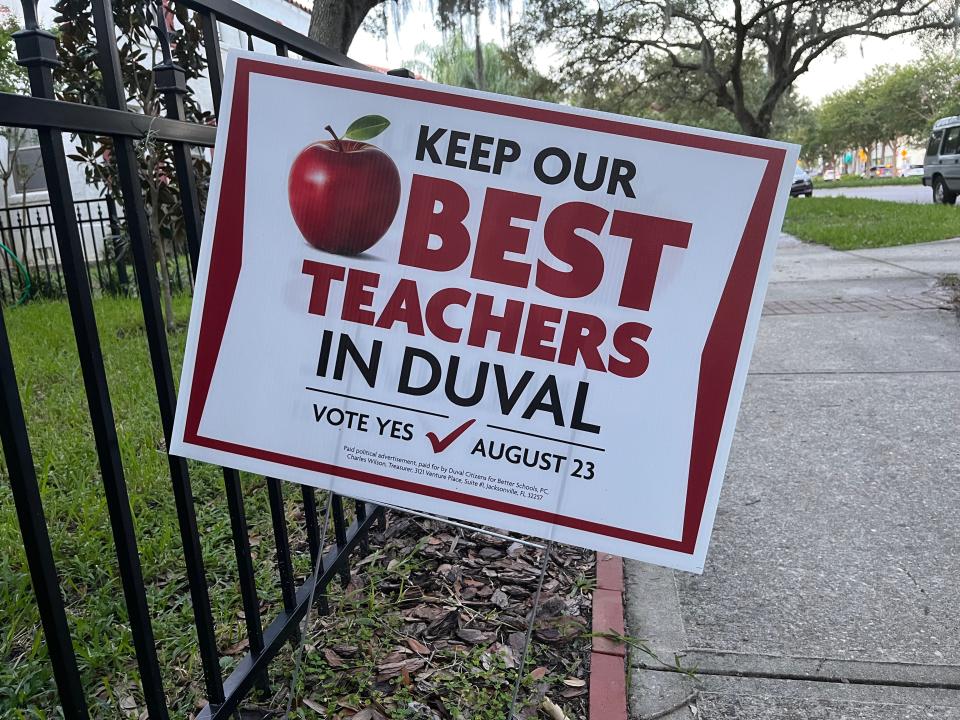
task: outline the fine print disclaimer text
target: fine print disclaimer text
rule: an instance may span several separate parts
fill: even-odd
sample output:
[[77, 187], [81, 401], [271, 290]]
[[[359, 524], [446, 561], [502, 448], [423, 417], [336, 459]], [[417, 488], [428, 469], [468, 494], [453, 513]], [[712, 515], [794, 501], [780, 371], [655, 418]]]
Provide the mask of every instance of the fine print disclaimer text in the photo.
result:
[[473, 488], [475, 492], [492, 491], [507, 496], [535, 501], [542, 501], [552, 494], [552, 488], [519, 482], [488, 473], [478, 473], [460, 468], [438, 463], [400, 456], [395, 454], [348, 445], [343, 445], [343, 451], [349, 461], [368, 465], [382, 470], [403, 472], [458, 484], [466, 488]]

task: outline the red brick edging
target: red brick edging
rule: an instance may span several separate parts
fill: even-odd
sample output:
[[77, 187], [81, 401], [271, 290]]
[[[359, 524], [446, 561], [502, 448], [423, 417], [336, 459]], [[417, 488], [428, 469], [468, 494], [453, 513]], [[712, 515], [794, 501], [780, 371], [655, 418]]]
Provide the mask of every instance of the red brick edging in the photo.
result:
[[589, 720], [627, 720], [625, 649], [624, 644], [602, 637], [596, 637], [597, 633], [611, 633], [624, 634], [624, 616], [623, 595], [624, 587], [622, 558], [605, 553], [597, 553], [597, 582], [593, 597], [592, 613], [593, 617], [592, 630], [594, 634], [591, 658], [589, 705]]

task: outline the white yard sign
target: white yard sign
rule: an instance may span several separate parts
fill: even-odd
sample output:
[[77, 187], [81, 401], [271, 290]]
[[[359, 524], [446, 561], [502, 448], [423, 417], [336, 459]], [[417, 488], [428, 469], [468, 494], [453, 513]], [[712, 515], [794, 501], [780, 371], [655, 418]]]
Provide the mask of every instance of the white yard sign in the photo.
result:
[[231, 54], [176, 421], [174, 453], [339, 492], [504, 528], [687, 570], [702, 570], [769, 273], [798, 150], [793, 146], [251, 54]]

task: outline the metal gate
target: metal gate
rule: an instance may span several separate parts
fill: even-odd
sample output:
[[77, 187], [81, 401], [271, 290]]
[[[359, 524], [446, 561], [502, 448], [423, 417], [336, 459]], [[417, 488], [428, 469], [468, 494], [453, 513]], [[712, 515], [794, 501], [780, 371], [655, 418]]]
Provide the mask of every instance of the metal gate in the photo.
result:
[[[0, 126], [34, 128], [38, 133], [57, 246], [58, 267], [69, 306], [116, 555], [146, 707], [151, 720], [170, 718], [158, 659], [114, 415], [94, 312], [88, 264], [70, 185], [62, 132], [81, 132], [111, 137], [116, 172], [164, 436], [168, 446], [177, 401], [149, 226], [138, 177], [138, 157], [133, 143], [149, 136], [152, 142], [169, 143], [173, 156], [191, 266], [196, 269], [201, 235], [202, 211], [190, 157], [191, 147], [212, 147], [214, 128], [184, 121], [183, 97], [187, 90], [184, 72], [172, 60], [165, 22], [156, 22], [164, 60], [153, 68], [154, 88], [164, 97], [165, 118], [136, 113], [127, 109], [111, 0], [92, 0], [92, 20], [96, 37], [95, 60], [102, 76], [105, 107], [56, 100], [53, 71], [58, 64], [56, 37], [39, 26], [35, 1], [23, 0], [25, 28], [15, 35], [19, 62], [29, 72], [30, 96], [0, 93]], [[254, 686], [266, 687], [268, 666], [305, 615], [314, 584], [310, 577], [299, 584], [294, 572], [281, 481], [266, 478], [284, 611], [263, 628], [239, 473], [226, 467], [222, 470], [249, 650], [228, 676], [222, 674], [187, 462], [180, 457], [167, 456], [208, 703], [199, 718], [229, 718]], [[88, 693], [81, 680], [52, 551], [6, 328], [0, 309], [0, 434], [36, 601], [64, 716], [69, 720], [89, 717]], [[220, 28], [227, 25], [247, 35], [249, 45], [268, 43], [280, 55], [292, 54], [316, 62], [365, 69], [360, 65], [230, 0], [176, 0], [179, 7], [191, 11], [201, 30], [214, 109], [219, 110], [222, 87]], [[375, 523], [383, 521], [383, 507], [357, 501], [354, 521], [348, 528], [341, 497], [332, 497], [335, 542], [324, 555], [316, 586], [320, 598], [333, 576], [350, 579], [349, 556]], [[312, 562], [324, 551], [314, 489], [302, 486], [303, 515]], [[154, 9], [162, 19], [167, 3], [157, 0]]]

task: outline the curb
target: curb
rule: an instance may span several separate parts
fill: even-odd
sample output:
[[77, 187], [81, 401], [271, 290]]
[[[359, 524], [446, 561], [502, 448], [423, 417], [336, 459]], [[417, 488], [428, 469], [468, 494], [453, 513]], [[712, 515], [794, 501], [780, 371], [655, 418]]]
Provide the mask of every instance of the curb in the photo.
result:
[[597, 553], [597, 582], [593, 597], [592, 628], [594, 635], [592, 644], [589, 692], [589, 720], [627, 720], [625, 649], [622, 643], [603, 637], [597, 637], [597, 633], [611, 633], [624, 634], [624, 608], [623, 601], [624, 583], [622, 558], [605, 553]]

